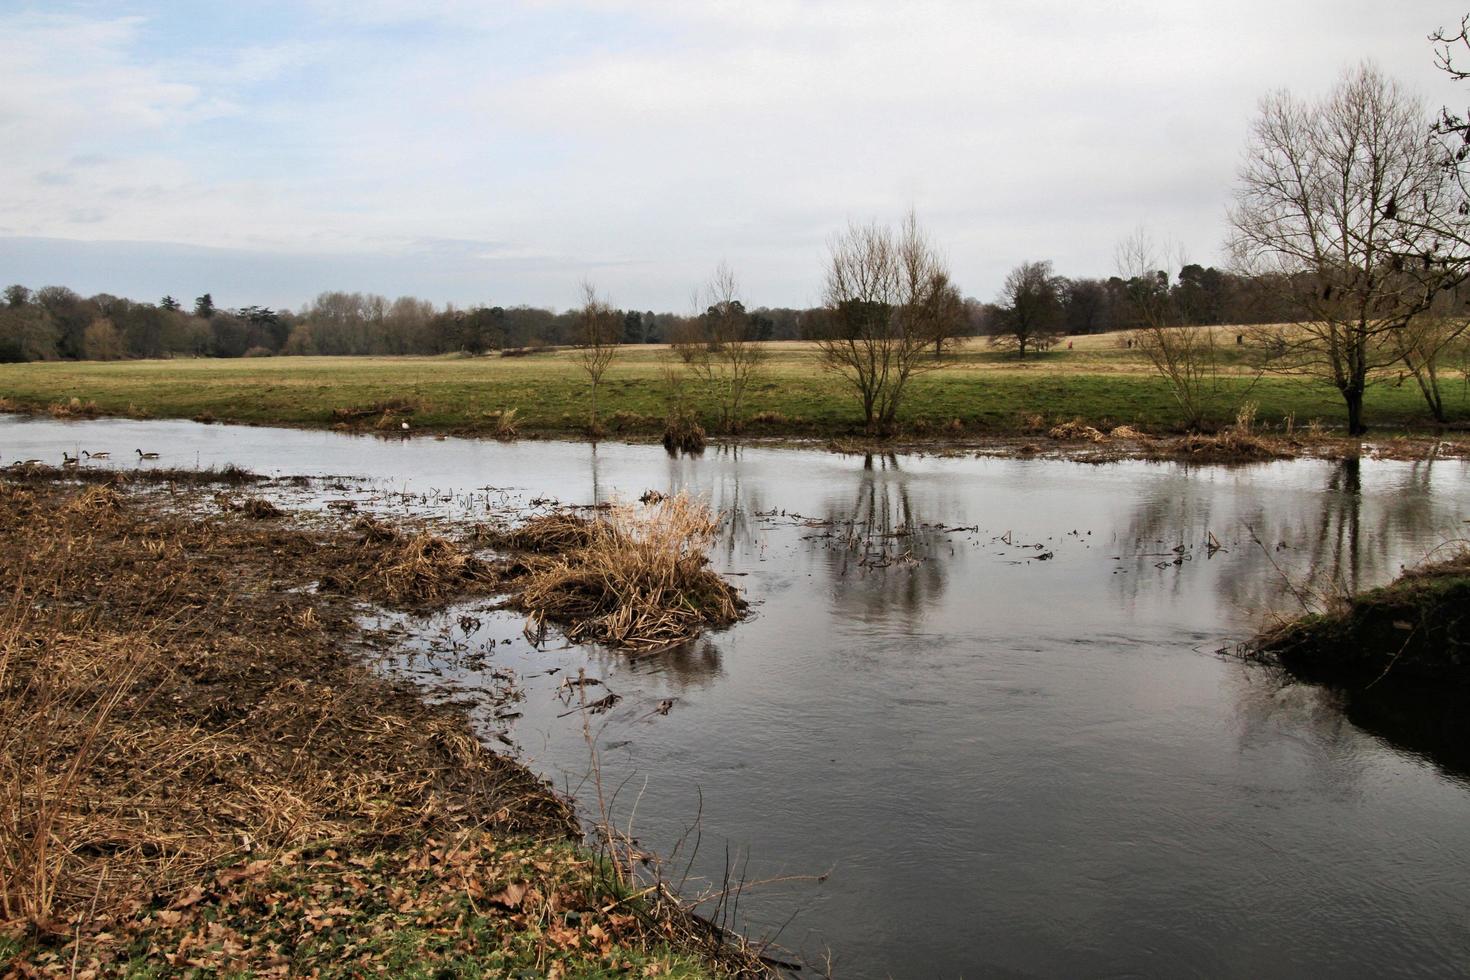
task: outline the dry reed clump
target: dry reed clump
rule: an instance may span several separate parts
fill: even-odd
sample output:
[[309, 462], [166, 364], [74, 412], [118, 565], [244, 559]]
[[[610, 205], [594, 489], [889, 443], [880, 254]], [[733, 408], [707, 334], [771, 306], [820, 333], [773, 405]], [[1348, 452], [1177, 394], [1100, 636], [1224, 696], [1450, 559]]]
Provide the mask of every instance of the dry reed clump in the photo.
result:
[[558, 623], [572, 642], [592, 641], [627, 648], [652, 648], [688, 639], [711, 627], [729, 626], [739, 619], [747, 605], [732, 586], [708, 568], [707, 552], [719, 524], [707, 506], [681, 493], [645, 507], [617, 506], [588, 519], [572, 515], [554, 515], [536, 520], [508, 537], [536, 546], [528, 550], [554, 551], [551, 558], [530, 562], [528, 572], [518, 581], [513, 603], [533, 616], [533, 620]]
[[261, 498], [248, 498], [239, 505], [239, 510], [247, 516], [259, 520], [281, 518], [285, 512], [268, 500]]
[[682, 412], [670, 415], [666, 421], [662, 441], [665, 448], [670, 454], [679, 452], [695, 454], [700, 453], [706, 448], [707, 435], [705, 430], [699, 423], [692, 413]]
[[70, 500], [66, 505], [67, 512], [82, 515], [113, 512], [121, 508], [121, 497], [111, 485], [102, 484], [90, 487]]
[[576, 514], [561, 511], [533, 518], [513, 530], [487, 533], [485, 540], [493, 547], [543, 554], [557, 554], [587, 547], [591, 543], [593, 535], [593, 521]]
[[519, 430], [518, 409], [512, 408], [493, 412], [490, 417], [492, 424], [491, 432], [494, 438], [500, 441], [513, 441], [518, 438]]
[[48, 413], [56, 419], [82, 418], [95, 418], [102, 412], [94, 400], [83, 401], [79, 398], [74, 396], [64, 402], [56, 402], [48, 405]]
[[1147, 434], [1126, 424], [1112, 428], [1108, 434], [1109, 438], [1116, 439], [1144, 439], [1149, 438]]
[[1295, 455], [1293, 448], [1288, 444], [1259, 435], [1255, 431], [1255, 402], [1246, 402], [1239, 410], [1234, 424], [1220, 433], [1209, 435], [1194, 433], [1183, 437], [1173, 444], [1173, 454], [1201, 462], [1250, 462], [1289, 458]]
[[1107, 441], [1107, 436], [1096, 428], [1083, 422], [1079, 419], [1074, 419], [1051, 427], [1048, 431], [1048, 436], [1055, 440], [1083, 440], [1095, 443], [1101, 443]]

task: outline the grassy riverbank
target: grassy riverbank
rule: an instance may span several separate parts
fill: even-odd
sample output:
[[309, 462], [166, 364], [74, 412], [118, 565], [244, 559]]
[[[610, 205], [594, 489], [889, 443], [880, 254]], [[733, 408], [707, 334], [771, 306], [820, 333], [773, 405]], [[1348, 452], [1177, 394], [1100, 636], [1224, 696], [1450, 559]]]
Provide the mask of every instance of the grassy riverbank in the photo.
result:
[[32, 466], [0, 474], [0, 716], [0, 968], [45, 975], [719, 976], [760, 970], [754, 958], [722, 951], [717, 938], [658, 889], [647, 890], [583, 847], [571, 808], [520, 765], [483, 747], [459, 708], [426, 704], [414, 687], [375, 674], [364, 662], [374, 640], [354, 619], [358, 600], [421, 607], [490, 589], [495, 575], [440, 538], [388, 537], [359, 529], [300, 525], [251, 496], [246, 474], [230, 473], [231, 487], [174, 490], [166, 507], [136, 481], [78, 483]]
[[[564, 435], [584, 432], [590, 405], [586, 380], [570, 352], [560, 351], [517, 357], [370, 358], [366, 357], [0, 364], [0, 396], [11, 408], [39, 412], [74, 399], [102, 414], [316, 427], [373, 425], [383, 418], [382, 406], [393, 406], [392, 423], [408, 420], [414, 430], [493, 434], [511, 410], [520, 434]], [[1135, 349], [1124, 348], [1114, 336], [1077, 337], [1074, 350], [1060, 349], [1019, 361], [973, 340], [944, 359], [945, 368], [914, 379], [900, 418], [903, 435], [952, 439], [1023, 434], [1077, 418], [1104, 430], [1123, 425], [1161, 434], [1179, 430], [1179, 413], [1166, 387]], [[751, 435], [827, 437], [849, 436], [860, 427], [854, 401], [838, 377], [822, 371], [809, 344], [776, 342], [742, 409], [744, 431]], [[1256, 402], [1261, 425], [1340, 427], [1344, 409], [1336, 390], [1289, 377], [1256, 378], [1235, 348], [1226, 346], [1217, 425], [1229, 424], [1242, 397]], [[623, 349], [602, 383], [601, 422], [612, 434], [636, 437], [661, 435], [670, 402], [662, 347], [638, 346]], [[1427, 431], [1433, 427], [1417, 386], [1394, 375], [1369, 389], [1368, 423], [1382, 431]], [[683, 394], [711, 432], [719, 412], [712, 394], [691, 380]], [[1470, 398], [1459, 379], [1445, 379], [1452, 422], [1470, 424]]]
[[1470, 689], [1470, 551], [1462, 551], [1452, 557], [1410, 570], [1388, 586], [1330, 600], [1323, 611], [1270, 629], [1256, 640], [1257, 653], [1305, 679], [1386, 688], [1421, 686], [1437, 690]]

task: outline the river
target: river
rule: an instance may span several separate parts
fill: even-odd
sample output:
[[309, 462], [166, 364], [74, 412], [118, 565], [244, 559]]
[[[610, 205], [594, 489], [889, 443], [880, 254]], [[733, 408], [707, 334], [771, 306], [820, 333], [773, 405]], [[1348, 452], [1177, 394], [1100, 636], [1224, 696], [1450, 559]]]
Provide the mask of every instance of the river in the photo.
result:
[[747, 621], [674, 650], [644, 657], [526, 640], [518, 617], [469, 606], [424, 621], [381, 612], [369, 624], [404, 629], [404, 653], [383, 666], [464, 696], [512, 684], [525, 693], [512, 720], [477, 714], [488, 738], [501, 730], [530, 765], [593, 807], [589, 744], [557, 685], [581, 668], [623, 699], [592, 723], [604, 788], [619, 788], [613, 812], [649, 849], [693, 861], [690, 895], [723, 881], [795, 877], [745, 889], [730, 919], [845, 977], [1463, 975], [1470, 971], [1470, 779], [1461, 734], [1419, 711], [1385, 711], [1223, 655], [1270, 616], [1298, 611], [1300, 590], [1380, 585], [1447, 539], [1466, 536], [1470, 506], [1467, 462], [1290, 461], [1243, 467], [926, 456], [868, 457], [750, 446], [673, 459], [653, 445], [369, 438], [327, 432], [117, 420], [66, 422], [0, 417], [3, 461], [91, 450], [131, 469], [139, 447], [168, 467], [234, 464], [268, 474], [343, 475], [340, 491], [389, 516], [413, 511], [465, 519], [551, 497], [572, 505], [689, 489], [726, 515], [712, 558], [753, 603]]

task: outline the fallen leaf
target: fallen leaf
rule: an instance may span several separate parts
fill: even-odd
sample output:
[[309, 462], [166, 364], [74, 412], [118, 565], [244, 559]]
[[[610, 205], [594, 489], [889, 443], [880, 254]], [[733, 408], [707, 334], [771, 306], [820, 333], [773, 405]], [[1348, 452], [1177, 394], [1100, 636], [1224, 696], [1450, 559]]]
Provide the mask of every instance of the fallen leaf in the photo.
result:
[[524, 883], [511, 883], [500, 891], [489, 896], [487, 900], [492, 903], [501, 905], [507, 908], [518, 908], [521, 904], [529, 887]]

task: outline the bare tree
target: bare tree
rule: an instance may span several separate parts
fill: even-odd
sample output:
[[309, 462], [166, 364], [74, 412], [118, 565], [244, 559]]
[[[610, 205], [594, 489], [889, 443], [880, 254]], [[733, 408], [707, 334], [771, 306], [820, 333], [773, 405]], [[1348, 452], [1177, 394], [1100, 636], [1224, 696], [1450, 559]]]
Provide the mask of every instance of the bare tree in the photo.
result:
[[920, 359], [935, 337], [934, 318], [949, 306], [939, 295], [948, 286], [948, 272], [942, 259], [911, 210], [898, 232], [877, 224], [851, 225], [831, 241], [821, 322], [814, 325], [814, 337], [823, 367], [841, 376], [850, 385], [862, 407], [865, 430], [871, 435], [891, 432], [907, 386], [914, 374], [940, 366], [941, 361]]
[[1282, 299], [1297, 313], [1297, 328], [1280, 336], [1275, 367], [1331, 383], [1344, 397], [1350, 434], [1364, 433], [1363, 404], [1365, 389], [1403, 354], [1394, 336], [1430, 308], [1436, 294], [1463, 279], [1465, 246], [1448, 231], [1460, 225], [1455, 196], [1422, 105], [1369, 63], [1349, 70], [1330, 94], [1318, 104], [1302, 103], [1284, 91], [1265, 98], [1254, 127], [1231, 215], [1231, 247], [1240, 266], [1279, 286]]
[[755, 322], [740, 300], [738, 281], [730, 267], [721, 261], [703, 289], [696, 292], [695, 309], [704, 308], [692, 319], [694, 329], [676, 348], [712, 396], [718, 408], [720, 430], [727, 432], [739, 431], [742, 404], [751, 382], [757, 377], [768, 352], [758, 343]]
[[956, 346], [961, 338], [969, 332], [971, 327], [971, 313], [958, 289], [950, 280], [948, 272], [936, 272], [928, 293], [930, 341], [933, 345], [934, 358], [940, 358], [946, 349]]
[[1049, 348], [1059, 335], [1064, 313], [1062, 301], [1063, 278], [1054, 274], [1051, 261], [1024, 262], [1009, 273], [1003, 285], [998, 301], [1000, 315], [990, 339], [990, 345], [1017, 350], [1019, 359], [1024, 359], [1028, 348], [1042, 350]]
[[[1198, 430], [1218, 406], [1222, 396], [1214, 331], [1187, 323], [1168, 287], [1168, 274], [1160, 269], [1161, 254], [1172, 250], [1158, 247], [1146, 229], [1140, 227], [1118, 244], [1116, 251], [1117, 272], [1124, 284], [1130, 314], [1138, 325], [1132, 338], [1158, 374], [1166, 383], [1182, 414], [1185, 427]], [[1184, 256], [1177, 254], [1177, 265], [1184, 267]]]
[[599, 297], [592, 283], [585, 281], [581, 284], [583, 303], [576, 313], [577, 346], [574, 355], [576, 362], [586, 374], [589, 380], [591, 393], [591, 431], [595, 436], [600, 428], [598, 413], [598, 390], [604, 374], [618, 352], [623, 326], [621, 319], [606, 300]]

